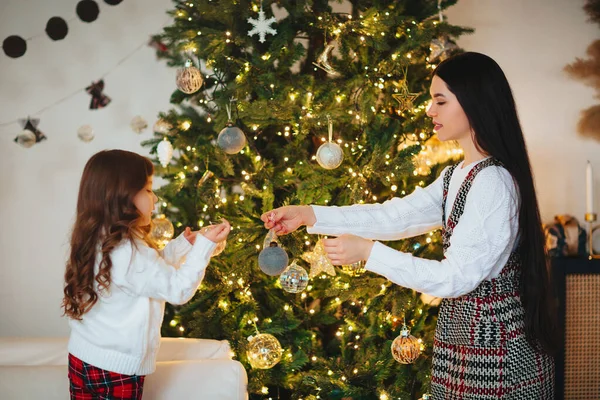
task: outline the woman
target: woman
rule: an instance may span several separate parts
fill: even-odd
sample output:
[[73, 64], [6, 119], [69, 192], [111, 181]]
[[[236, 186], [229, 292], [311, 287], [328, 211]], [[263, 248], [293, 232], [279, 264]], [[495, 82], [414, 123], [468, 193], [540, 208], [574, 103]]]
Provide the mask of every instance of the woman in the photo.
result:
[[[434, 183], [403, 198], [395, 198], [382, 204], [360, 205], [342, 207], [290, 206], [276, 209], [262, 215], [265, 226], [280, 235], [289, 233], [304, 225], [308, 225], [308, 232], [338, 236], [324, 241], [325, 249], [333, 264], [340, 265], [366, 260], [366, 269], [379, 274], [400, 285], [442, 298], [433, 349], [432, 393], [433, 399], [554, 399], [554, 362], [552, 356], [557, 346], [550, 332], [555, 332], [541, 223], [529, 160], [512, 93], [506, 77], [496, 62], [483, 54], [467, 52], [442, 62], [434, 72], [430, 89], [433, 102], [427, 113], [433, 119], [434, 129], [440, 140], [456, 140], [464, 151], [464, 162], [445, 169]], [[371, 240], [395, 240], [422, 234], [441, 227], [443, 231], [444, 260], [440, 261], [421, 259]]]

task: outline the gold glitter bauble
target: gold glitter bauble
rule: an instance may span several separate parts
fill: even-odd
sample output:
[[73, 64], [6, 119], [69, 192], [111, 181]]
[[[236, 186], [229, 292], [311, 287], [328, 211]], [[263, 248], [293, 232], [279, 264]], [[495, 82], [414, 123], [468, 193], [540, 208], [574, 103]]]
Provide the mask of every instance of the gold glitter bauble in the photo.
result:
[[159, 214], [156, 218], [152, 219], [151, 225], [151, 229], [149, 235], [150, 237], [159, 248], [160, 249], [164, 248], [167, 244], [172, 238], [174, 234], [174, 228], [172, 223], [166, 218], [164, 214]]
[[247, 353], [247, 357], [249, 362], [253, 368], [262, 369], [269, 369], [276, 365], [281, 359], [283, 351], [279, 342], [273, 335], [267, 334], [259, 334], [250, 338]]
[[421, 350], [421, 345], [418, 340], [418, 339], [411, 335], [407, 327], [403, 325], [400, 335], [393, 340], [391, 347], [391, 351], [394, 358], [397, 362], [404, 364], [409, 364], [415, 361], [419, 357]]

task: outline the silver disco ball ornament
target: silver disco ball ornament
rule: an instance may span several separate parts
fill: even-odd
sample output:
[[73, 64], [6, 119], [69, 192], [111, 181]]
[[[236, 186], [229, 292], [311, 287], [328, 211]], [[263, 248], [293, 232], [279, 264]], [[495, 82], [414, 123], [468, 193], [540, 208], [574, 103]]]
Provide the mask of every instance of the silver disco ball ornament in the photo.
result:
[[280, 276], [279, 281], [283, 289], [288, 292], [293, 293], [299, 293], [305, 290], [308, 284], [309, 277], [307, 271], [302, 267], [297, 265], [295, 260], [289, 267], [282, 272]]

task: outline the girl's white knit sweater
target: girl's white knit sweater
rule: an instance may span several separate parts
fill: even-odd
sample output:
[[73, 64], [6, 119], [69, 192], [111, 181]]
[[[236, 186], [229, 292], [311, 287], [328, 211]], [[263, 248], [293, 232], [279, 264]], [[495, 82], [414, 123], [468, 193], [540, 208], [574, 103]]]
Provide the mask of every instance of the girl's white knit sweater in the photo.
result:
[[[71, 333], [68, 348], [69, 352], [86, 363], [105, 370], [128, 375], [145, 375], [154, 372], [156, 358], [160, 343], [160, 329], [164, 314], [165, 301], [175, 304], [182, 304], [191, 299], [203, 278], [206, 268], [216, 244], [199, 234], [193, 246], [181, 235], [169, 243], [161, 253], [148, 246], [141, 239], [134, 242], [124, 241], [112, 251], [110, 255], [112, 262], [110, 289], [105, 293], [99, 294], [98, 301], [80, 320], [70, 320]], [[96, 273], [101, 256], [97, 256]], [[96, 285], [96, 292], [100, 293]]]

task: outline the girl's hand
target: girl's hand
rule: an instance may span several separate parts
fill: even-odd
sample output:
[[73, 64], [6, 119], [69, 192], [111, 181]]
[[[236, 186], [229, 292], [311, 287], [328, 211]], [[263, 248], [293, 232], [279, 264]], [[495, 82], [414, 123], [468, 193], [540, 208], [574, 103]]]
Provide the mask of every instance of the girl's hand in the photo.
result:
[[191, 228], [187, 227], [186, 227], [183, 233], [184, 237], [187, 239], [189, 243], [193, 245], [195, 243], [197, 232], [198, 234], [197, 230], [196, 232], [191, 231]]
[[224, 218], [222, 223], [215, 225], [211, 225], [201, 229], [200, 233], [208, 239], [215, 243], [219, 243], [227, 239], [227, 237], [231, 229], [230, 223], [226, 220]]
[[369, 258], [373, 245], [373, 241], [356, 236], [347, 234], [331, 239], [323, 239], [324, 248], [329, 258], [333, 265], [349, 265]]
[[316, 221], [315, 214], [310, 206], [284, 206], [268, 212], [262, 215], [261, 219], [265, 224], [265, 228], [274, 230], [275, 234], [280, 235], [284, 235], [293, 232], [303, 225], [313, 226]]

